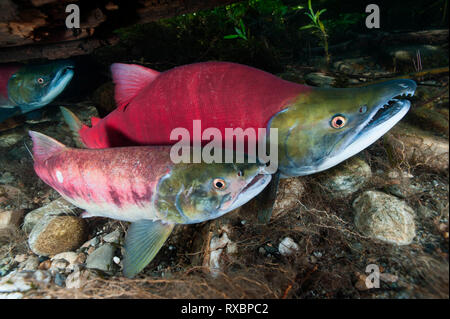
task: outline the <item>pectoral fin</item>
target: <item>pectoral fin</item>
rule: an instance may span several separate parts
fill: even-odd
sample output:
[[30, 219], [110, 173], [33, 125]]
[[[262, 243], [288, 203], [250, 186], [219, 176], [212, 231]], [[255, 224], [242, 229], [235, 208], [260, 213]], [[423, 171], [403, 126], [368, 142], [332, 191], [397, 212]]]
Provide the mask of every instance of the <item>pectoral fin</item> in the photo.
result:
[[165, 224], [158, 221], [146, 220], [141, 220], [131, 224], [125, 239], [125, 251], [123, 263], [123, 273], [125, 277], [131, 278], [141, 271], [147, 264], [151, 262], [173, 230], [174, 224]]
[[269, 222], [272, 214], [273, 208], [275, 202], [279, 184], [280, 175], [280, 171], [277, 171], [273, 176], [268, 186], [257, 196], [258, 200], [257, 201], [259, 205], [258, 218], [259, 223], [266, 224]]

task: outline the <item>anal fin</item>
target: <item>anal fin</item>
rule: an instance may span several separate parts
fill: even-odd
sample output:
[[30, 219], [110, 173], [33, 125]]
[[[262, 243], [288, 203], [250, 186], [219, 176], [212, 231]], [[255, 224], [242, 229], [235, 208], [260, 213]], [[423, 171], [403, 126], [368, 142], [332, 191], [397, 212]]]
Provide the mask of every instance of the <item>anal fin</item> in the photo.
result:
[[151, 262], [163, 245], [173, 230], [174, 224], [165, 224], [159, 221], [145, 220], [141, 220], [131, 224], [128, 230], [125, 240], [125, 250], [123, 264], [123, 272], [124, 276], [130, 278], [134, 276], [142, 270], [147, 265]]

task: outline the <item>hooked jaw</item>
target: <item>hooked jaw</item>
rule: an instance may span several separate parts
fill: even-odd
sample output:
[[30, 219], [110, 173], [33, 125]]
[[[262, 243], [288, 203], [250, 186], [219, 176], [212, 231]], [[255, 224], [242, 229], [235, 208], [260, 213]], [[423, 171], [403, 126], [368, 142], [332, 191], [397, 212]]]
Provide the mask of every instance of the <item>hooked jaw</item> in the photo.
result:
[[49, 91], [43, 98], [41, 102], [42, 105], [46, 105], [55, 99], [66, 87], [71, 80], [74, 74], [74, 66], [70, 64], [67, 64], [60, 69], [50, 84], [51, 89]]
[[367, 87], [366, 89], [373, 90], [375, 94], [380, 94], [380, 96], [365, 120], [355, 128], [353, 130], [339, 148], [332, 150], [329, 155], [321, 164], [317, 166], [317, 172], [325, 170], [336, 165], [341, 162], [358, 153], [372, 144], [391, 129], [397, 123], [404, 117], [410, 108], [411, 104], [409, 100], [399, 99], [396, 97], [407, 96], [413, 96], [417, 87], [416, 83], [411, 80], [394, 80]]
[[[355, 89], [343, 89], [353, 96], [350, 100], [354, 100], [367, 101], [367, 105], [360, 106], [366, 106], [367, 112], [351, 127], [344, 128], [342, 134], [337, 136], [336, 140], [317, 160], [315, 164], [304, 166], [297, 166], [291, 161], [291, 166], [289, 173], [284, 176], [298, 176], [307, 175], [323, 171], [336, 165], [358, 153], [372, 144], [387, 132], [406, 115], [410, 107], [410, 101], [397, 98], [403, 96], [413, 96], [417, 86], [415, 82], [411, 80], [404, 79], [402, 80], [394, 80], [367, 86], [367, 87]], [[353, 114], [356, 119], [362, 114]]]

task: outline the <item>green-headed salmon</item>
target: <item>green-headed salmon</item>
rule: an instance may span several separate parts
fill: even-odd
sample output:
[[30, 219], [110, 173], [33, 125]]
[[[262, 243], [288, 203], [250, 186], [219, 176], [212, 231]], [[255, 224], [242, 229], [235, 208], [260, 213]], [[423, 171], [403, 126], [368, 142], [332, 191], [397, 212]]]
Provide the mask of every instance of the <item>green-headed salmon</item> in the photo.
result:
[[244, 204], [261, 192], [271, 179], [271, 175], [265, 173], [265, 166], [257, 163], [194, 163], [190, 164], [184, 163], [176, 164], [170, 159], [170, 146], [147, 146], [98, 149], [77, 149], [69, 148], [51, 138], [39, 133], [30, 131], [33, 143], [34, 168], [38, 176], [66, 199], [75, 205], [86, 210], [84, 217], [100, 216], [132, 222], [127, 234], [125, 242], [124, 275], [131, 278], [144, 268], [153, 258], [162, 246], [176, 224], [186, 224], [197, 223], [216, 218]]
[[66, 87], [72, 79], [74, 72], [74, 64], [69, 60], [52, 61], [45, 64], [35, 64], [25, 65], [11, 64], [0, 66], [0, 122], [15, 115], [24, 114], [38, 109], [52, 102]]

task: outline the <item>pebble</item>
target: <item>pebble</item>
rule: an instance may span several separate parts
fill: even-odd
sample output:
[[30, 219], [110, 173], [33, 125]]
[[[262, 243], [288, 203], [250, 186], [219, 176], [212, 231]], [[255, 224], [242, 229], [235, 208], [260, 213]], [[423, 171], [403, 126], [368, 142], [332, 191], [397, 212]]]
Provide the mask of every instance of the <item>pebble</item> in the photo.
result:
[[27, 255], [25, 254], [18, 254], [20, 255], [16, 255], [14, 258], [14, 261], [18, 262], [16, 263], [21, 263], [25, 261], [26, 261], [27, 257]]
[[48, 260], [46, 260], [40, 263], [38, 267], [39, 270], [47, 270], [51, 268], [52, 262], [49, 258]]
[[86, 270], [78, 270], [68, 275], [65, 281], [66, 288], [71, 289], [79, 289], [85, 286], [86, 283], [88, 279], [89, 279], [94, 276], [93, 275], [90, 271]]
[[213, 277], [217, 276], [219, 274], [220, 270], [220, 257], [222, 253], [224, 248], [229, 244], [231, 243], [231, 241], [228, 237], [227, 233], [223, 232], [221, 236], [213, 236], [210, 242], [210, 256], [209, 261], [207, 266], [208, 266]]
[[61, 286], [59, 287], [64, 287], [65, 285], [66, 277], [60, 273], [58, 271], [55, 275], [54, 281], [56, 285]]
[[116, 230], [108, 234], [103, 237], [103, 241], [108, 243], [112, 243], [119, 244], [120, 240], [121, 234], [120, 230], [116, 229]]
[[53, 273], [55, 272], [57, 273], [61, 271], [65, 271], [67, 267], [69, 264], [70, 263], [63, 259], [56, 259], [58, 260], [53, 260], [51, 266], [49, 270]]
[[293, 239], [289, 237], [285, 237], [280, 243], [278, 247], [278, 250], [282, 256], [288, 256], [293, 254], [299, 250], [299, 247], [297, 243], [295, 243]]
[[63, 259], [70, 263], [74, 263], [78, 255], [74, 252], [70, 251], [68, 252], [63, 252], [55, 255], [50, 259], [52, 260], [56, 260]]
[[392, 274], [386, 273], [380, 273], [380, 277], [379, 277], [381, 281], [388, 283], [394, 283], [398, 281], [398, 276]]
[[93, 237], [93, 238], [86, 242], [80, 247], [82, 248], [86, 248], [93, 247], [97, 246], [100, 242], [99, 238], [97, 237]]
[[87, 227], [86, 223], [83, 219], [73, 216], [63, 216], [45, 215], [34, 227], [29, 236], [28, 242], [31, 250], [36, 254], [42, 256], [47, 256], [77, 249], [85, 240], [87, 232]]
[[38, 269], [39, 265], [39, 259], [37, 256], [31, 255], [33, 256], [28, 256], [28, 258], [23, 262], [19, 265], [19, 269], [27, 271], [33, 271]]
[[115, 251], [115, 247], [108, 243], [101, 246], [94, 251], [87, 257], [86, 262], [86, 268], [90, 269], [94, 269], [102, 271], [106, 273], [111, 273], [114, 271], [114, 267], [113, 259]]
[[353, 208], [355, 212], [355, 225], [360, 232], [369, 237], [389, 243], [400, 245], [407, 245], [411, 243], [416, 234], [415, 230], [414, 211], [404, 202], [393, 196], [377, 191], [366, 191], [354, 200], [353, 204]]
[[24, 211], [22, 210], [4, 210], [0, 209], [0, 229], [3, 228], [16, 228], [20, 226], [20, 223], [23, 216]]
[[113, 258], [113, 262], [118, 265], [119, 265], [121, 260], [120, 259], [119, 257], [115, 256]]

